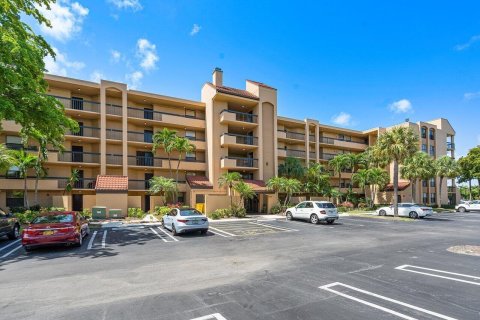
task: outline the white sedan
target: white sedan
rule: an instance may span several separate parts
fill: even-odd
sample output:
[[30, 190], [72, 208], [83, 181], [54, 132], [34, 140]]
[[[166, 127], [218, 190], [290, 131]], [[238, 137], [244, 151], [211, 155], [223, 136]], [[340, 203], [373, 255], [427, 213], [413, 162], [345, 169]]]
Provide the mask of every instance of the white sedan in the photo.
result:
[[203, 234], [207, 233], [209, 227], [209, 223], [207, 217], [197, 210], [192, 208], [174, 208], [166, 215], [164, 215], [161, 222], [163, 227], [170, 230], [174, 236], [178, 234], [193, 231], [199, 231]]
[[300, 203], [296, 206], [287, 209], [286, 214], [286, 218], [289, 220], [298, 219], [307, 220], [314, 224], [316, 224], [321, 221], [325, 221], [329, 224], [331, 224], [340, 217], [338, 215], [337, 208], [331, 202], [323, 201], [305, 201]]
[[[413, 219], [422, 218], [429, 216], [433, 214], [433, 210], [431, 207], [421, 206], [417, 204], [413, 203], [398, 203], [398, 215], [404, 217], [409, 217]], [[380, 216], [394, 215], [394, 205], [390, 206], [382, 207], [376, 210], [376, 213]]]
[[456, 211], [460, 212], [479, 211], [480, 211], [480, 200], [474, 200], [472, 201], [467, 201], [460, 204], [455, 207]]

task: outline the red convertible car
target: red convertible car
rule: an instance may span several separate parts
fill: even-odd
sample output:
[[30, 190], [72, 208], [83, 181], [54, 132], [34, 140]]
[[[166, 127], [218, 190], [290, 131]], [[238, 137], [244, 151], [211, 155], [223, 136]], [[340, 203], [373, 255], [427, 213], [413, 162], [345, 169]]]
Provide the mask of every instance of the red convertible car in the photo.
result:
[[40, 215], [31, 222], [28, 227], [23, 230], [22, 237], [22, 244], [27, 252], [28, 251], [35, 247], [61, 244], [66, 245], [72, 245], [81, 246], [83, 242], [83, 238], [89, 234], [89, 229], [88, 222], [80, 213], [74, 212], [49, 212]]

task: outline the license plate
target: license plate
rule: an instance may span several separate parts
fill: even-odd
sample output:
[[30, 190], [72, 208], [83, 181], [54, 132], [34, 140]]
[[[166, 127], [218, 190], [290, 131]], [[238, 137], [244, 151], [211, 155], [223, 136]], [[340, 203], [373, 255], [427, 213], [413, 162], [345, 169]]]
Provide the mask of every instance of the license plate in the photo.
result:
[[197, 225], [199, 224], [199, 220], [194, 220], [193, 219], [192, 224]]
[[54, 233], [54, 231], [45, 231], [44, 230], [43, 235], [53, 235]]

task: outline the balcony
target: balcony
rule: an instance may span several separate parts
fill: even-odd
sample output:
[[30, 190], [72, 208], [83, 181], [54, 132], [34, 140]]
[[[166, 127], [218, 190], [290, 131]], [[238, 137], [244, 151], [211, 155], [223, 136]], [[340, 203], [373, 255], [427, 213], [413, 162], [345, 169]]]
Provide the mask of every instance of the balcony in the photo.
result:
[[242, 135], [227, 133], [225, 133], [221, 135], [221, 145], [224, 146], [233, 146], [238, 145], [238, 146], [243, 148], [250, 147], [256, 147], [258, 144], [258, 138], [256, 137], [246, 135]]
[[128, 131], [127, 133], [127, 137], [128, 141], [137, 142], [149, 143], [153, 143], [153, 133], [149, 132], [144, 132]]
[[34, 151], [38, 151], [38, 147], [36, 146], [24, 146], [23, 144], [13, 143], [7, 143], [4, 145], [8, 148], [7, 149], [13, 150], [17, 150]]
[[115, 140], [123, 140], [123, 135], [122, 130], [114, 129], [108, 129], [107, 127], [106, 132], [106, 139]]
[[323, 144], [333, 145], [339, 147], [343, 148], [361, 150], [365, 150], [368, 146], [368, 144], [364, 142], [351, 141], [338, 139], [327, 137], [321, 137], [320, 139], [320, 143]]
[[309, 142], [313, 143], [316, 142], [315, 135], [314, 134], [310, 134], [309, 137]]
[[291, 131], [283, 130], [278, 130], [277, 133], [277, 135], [279, 139], [283, 139], [298, 140], [305, 141], [305, 134]]
[[106, 104], [106, 113], [107, 115], [122, 116], [123, 114], [122, 110], [122, 106], [110, 104]]
[[447, 142], [447, 151], [451, 151], [455, 150], [455, 143], [451, 142]]
[[250, 158], [230, 157], [226, 157], [221, 159], [221, 168], [226, 169], [237, 169], [241, 168], [246, 169], [257, 169], [258, 167], [258, 159]]
[[127, 107], [128, 113], [128, 117], [133, 118], [135, 118], [147, 120], [162, 121], [162, 113], [149, 109], [136, 108], [132, 107]]
[[100, 109], [100, 103], [98, 102], [90, 101], [81, 99], [73, 98], [69, 98], [57, 96], [51, 96], [54, 97], [60, 101], [66, 109], [69, 109], [79, 111], [83, 111], [99, 113]]
[[123, 165], [123, 155], [119, 154], [107, 154], [106, 157], [106, 163], [109, 165]]
[[[97, 178], [81, 178], [77, 180], [79, 181], [74, 182], [73, 185], [73, 189], [84, 189], [91, 190], [95, 189], [96, 179]], [[65, 189], [68, 183], [69, 178], [57, 178], [58, 182], [58, 188], [63, 189]]]
[[69, 151], [65, 151], [63, 152], [59, 152], [58, 155], [58, 161], [61, 162], [84, 163], [100, 164], [100, 153], [84, 152]]
[[232, 110], [225, 109], [221, 111], [220, 116], [220, 123], [225, 124], [236, 124], [244, 126], [252, 127], [257, 125], [258, 119], [257, 115], [252, 114], [248, 113], [240, 112]]
[[100, 128], [96, 127], [86, 126], [80, 126], [78, 132], [74, 132], [70, 131], [67, 132], [67, 135], [78, 137], [97, 138], [101, 137], [100, 136]]
[[[150, 185], [150, 184], [149, 180], [129, 179], [129, 182], [128, 186], [129, 190], [145, 191], [149, 189]], [[185, 192], [186, 190], [185, 186], [181, 184], [186, 184], [186, 181], [179, 180], [178, 183], [179, 191], [181, 192]]]
[[309, 156], [310, 160], [316, 160], [316, 153], [314, 152], [309, 152]]
[[153, 167], [162, 167], [162, 160], [163, 159], [154, 157], [148, 156], [128, 156], [128, 165], [132, 166]]
[[324, 160], [328, 161], [332, 159], [337, 155], [335, 154], [325, 153], [321, 153], [320, 155], [320, 159], [323, 160]]

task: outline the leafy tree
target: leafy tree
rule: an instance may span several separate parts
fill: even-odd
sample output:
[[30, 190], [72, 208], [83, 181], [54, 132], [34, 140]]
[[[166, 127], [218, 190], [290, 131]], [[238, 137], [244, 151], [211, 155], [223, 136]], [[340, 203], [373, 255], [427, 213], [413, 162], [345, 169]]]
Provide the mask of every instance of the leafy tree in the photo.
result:
[[271, 177], [267, 182], [267, 188], [270, 190], [274, 191], [277, 199], [280, 202], [278, 195], [279, 191], [282, 190], [285, 179], [284, 177]]
[[472, 181], [475, 177], [474, 172], [474, 166], [471, 161], [471, 158], [465, 157], [461, 157], [458, 161], [459, 171], [458, 182], [463, 183], [467, 182], [468, 184], [469, 196], [469, 200], [472, 200]]
[[160, 147], [164, 150], [167, 155], [168, 160], [170, 177], [172, 178], [173, 174], [171, 162], [171, 154], [175, 149], [177, 138], [176, 131], [167, 128], [163, 128], [161, 131], [157, 131], [153, 136], [153, 142], [152, 151], [155, 155], [156, 150]]
[[47, 161], [48, 157], [47, 143], [46, 140], [41, 140], [39, 146], [35, 166], [34, 164], [35, 176], [35, 204], [37, 205], [39, 204], [38, 199], [38, 187], [39, 179], [42, 178], [46, 177], [48, 175], [48, 171], [44, 166], [45, 162]]
[[243, 208], [244, 204], [245, 199], [253, 199], [255, 196], [255, 192], [252, 187], [243, 181], [240, 181], [234, 185], [233, 188], [236, 193], [240, 196], [240, 204]]
[[232, 191], [234, 186], [242, 180], [240, 173], [236, 172], [225, 172], [219, 177], [218, 182], [220, 187], [227, 187], [230, 198], [230, 205], [232, 208], [233, 204], [233, 193]]
[[29, 207], [28, 196], [27, 180], [28, 176], [28, 170], [34, 168], [38, 158], [34, 155], [28, 153], [23, 150], [20, 150], [13, 153], [13, 165], [17, 167], [20, 173], [20, 175], [24, 180], [24, 207], [27, 208]]
[[283, 205], [284, 207], [288, 204], [290, 200], [292, 195], [300, 191], [302, 185], [300, 181], [294, 178], [287, 178], [284, 182], [282, 191], [286, 193], [286, 196], [285, 201]]
[[443, 156], [435, 160], [433, 168], [436, 175], [440, 178], [439, 191], [439, 196], [437, 200], [437, 207], [441, 207], [442, 190], [444, 178], [457, 178], [459, 171], [458, 166], [455, 160], [449, 156]]
[[[339, 154], [334, 157], [334, 158], [330, 160], [328, 164], [331, 169], [333, 170], [334, 174], [334, 175], [338, 175], [338, 189], [341, 190], [341, 183], [342, 173], [344, 170], [352, 168], [352, 160], [350, 156], [346, 154]], [[340, 203], [342, 200], [342, 198], [340, 194]]]
[[13, 164], [14, 160], [12, 153], [4, 144], [0, 144], [0, 172], [6, 170]]
[[302, 165], [299, 159], [291, 157], [287, 157], [284, 163], [280, 164], [278, 167], [278, 172], [280, 177], [293, 178], [300, 180], [303, 180], [305, 172], [305, 168]]
[[414, 133], [412, 129], [407, 127], [396, 127], [380, 135], [375, 146], [375, 152], [380, 159], [383, 158], [387, 159], [391, 162], [393, 162], [393, 174], [394, 196], [393, 202], [394, 206], [394, 216], [398, 218], [398, 191], [399, 169], [399, 165], [403, 164], [404, 161], [415, 154], [418, 150], [419, 140], [418, 136]]
[[149, 193], [153, 194], [154, 195], [158, 194], [161, 197], [163, 197], [163, 205], [165, 205], [167, 197], [173, 195], [177, 189], [177, 186], [174, 180], [161, 176], [155, 176], [150, 179], [149, 184]]
[[376, 167], [368, 169], [368, 179], [371, 190], [372, 198], [371, 206], [372, 205], [376, 203], [376, 197], [378, 193], [378, 191], [386, 186], [389, 181], [390, 180], [389, 175], [384, 169], [380, 168], [374, 168]]
[[342, 196], [342, 193], [336, 188], [331, 188], [331, 187], [325, 190], [325, 196], [328, 197], [329, 201], [333, 201], [333, 199], [337, 199], [337, 203], [339, 203], [338, 199]]
[[367, 198], [366, 187], [371, 184], [370, 183], [369, 176], [369, 169], [360, 169], [360, 170], [352, 175], [352, 182], [356, 184], [362, 189], [366, 199], [369, 199]]
[[179, 177], [179, 166], [183, 156], [186, 156], [186, 154], [195, 151], [195, 146], [191, 143], [189, 139], [182, 137], [176, 137], [174, 143], [174, 150], [178, 152], [178, 160], [176, 170], [176, 182], [178, 185]]
[[400, 169], [401, 175], [404, 178], [410, 180], [411, 184], [412, 196], [413, 202], [417, 202], [416, 195], [416, 189], [417, 183], [419, 179], [429, 179], [435, 175], [434, 168], [434, 164], [432, 158], [427, 154], [423, 152], [418, 151], [411, 157], [406, 159], [403, 164], [402, 168]]
[[329, 183], [330, 177], [329, 173], [323, 165], [318, 163], [310, 164], [310, 167], [306, 170], [305, 179], [305, 185], [306, 189], [309, 193], [318, 194], [323, 194], [328, 187], [329, 187]]
[[0, 120], [11, 120], [21, 125], [21, 133], [23, 137], [29, 137], [41, 134], [48, 142], [56, 144], [63, 141], [66, 130], [78, 131], [78, 123], [66, 116], [63, 105], [53, 97], [46, 95], [47, 84], [44, 78], [45, 65], [44, 58], [49, 55], [55, 58], [55, 53], [43, 37], [36, 35], [28, 25], [20, 20], [22, 16], [30, 16], [41, 25], [51, 27], [50, 23], [40, 12], [37, 7], [41, 6], [49, 9], [54, 0], [2, 0], [0, 6]]
[[63, 195], [64, 194], [65, 196], [65, 193], [71, 193], [77, 182], [78, 182], [80, 178], [79, 170], [77, 169], [72, 169], [71, 172], [70, 176], [67, 180], [66, 186], [65, 186]]

